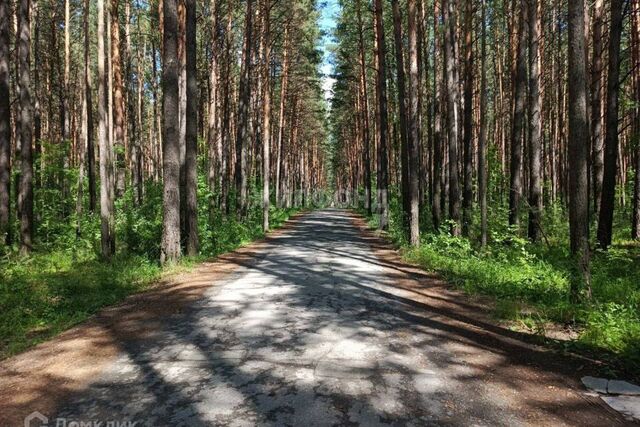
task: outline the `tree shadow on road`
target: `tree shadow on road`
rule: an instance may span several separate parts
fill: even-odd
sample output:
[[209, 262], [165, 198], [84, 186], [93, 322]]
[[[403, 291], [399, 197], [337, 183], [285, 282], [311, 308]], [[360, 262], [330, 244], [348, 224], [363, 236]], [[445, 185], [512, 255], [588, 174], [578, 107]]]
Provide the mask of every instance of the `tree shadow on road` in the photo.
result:
[[624, 424], [622, 419], [597, 402], [576, 392], [575, 371], [590, 372], [589, 361], [559, 355], [535, 344], [531, 337], [494, 325], [479, 306], [444, 288], [433, 276], [415, 270], [382, 252], [385, 243], [357, 228], [347, 212], [332, 211], [311, 214], [295, 221], [283, 232], [254, 247], [225, 257], [225, 286], [209, 286], [219, 275], [204, 270], [167, 294], [142, 296], [142, 301], [104, 315], [101, 321], [120, 351], [119, 357], [83, 389], [70, 391], [55, 413], [70, 420], [130, 420], [149, 425], [468, 425], [476, 423], [489, 425], [542, 424], [592, 425]]

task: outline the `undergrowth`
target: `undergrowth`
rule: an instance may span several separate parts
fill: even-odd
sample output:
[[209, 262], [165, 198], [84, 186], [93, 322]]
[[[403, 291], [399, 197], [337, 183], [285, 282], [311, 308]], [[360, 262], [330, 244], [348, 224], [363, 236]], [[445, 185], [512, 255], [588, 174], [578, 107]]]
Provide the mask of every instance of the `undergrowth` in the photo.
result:
[[[72, 204], [66, 206], [54, 201], [63, 199], [49, 189], [39, 194], [37, 242], [35, 252], [29, 257], [20, 257], [15, 247], [0, 255], [0, 359], [22, 351], [57, 334], [86, 319], [104, 307], [118, 303], [131, 294], [144, 291], [160, 281], [163, 276], [181, 271], [187, 271], [198, 262], [229, 251], [262, 237], [262, 212], [258, 203], [252, 203], [247, 219], [241, 221], [218, 210], [210, 214], [208, 202], [212, 196], [204, 183], [200, 182], [200, 207], [199, 218], [201, 254], [197, 259], [184, 259], [178, 264], [163, 269], [158, 263], [162, 226], [162, 188], [156, 184], [147, 184], [143, 204], [134, 208], [130, 190], [117, 200], [116, 211], [117, 255], [109, 262], [102, 261], [99, 254], [100, 242], [100, 220], [98, 214], [82, 214], [80, 224], [81, 234], [76, 233], [77, 219]], [[271, 228], [279, 228], [297, 209], [279, 209], [271, 207]], [[258, 201], [259, 194], [252, 196]]]
[[[494, 314], [501, 319], [513, 320], [540, 334], [544, 333], [546, 324], [553, 322], [579, 333], [576, 339], [563, 344], [575, 350], [589, 352], [606, 359], [616, 369], [637, 374], [640, 370], [640, 244], [622, 240], [622, 234], [618, 234], [614, 246], [606, 252], [596, 250], [592, 256], [591, 270], [593, 299], [575, 303], [570, 300], [570, 280], [574, 271], [569, 252], [566, 223], [561, 220], [560, 213], [549, 207], [545, 224], [549, 225], [543, 242], [533, 244], [495, 218], [494, 212], [489, 245], [483, 249], [476, 244], [477, 240], [452, 236], [448, 231], [449, 227], [446, 223], [439, 232], [427, 231], [430, 224], [423, 224], [423, 235], [420, 246], [412, 249], [407, 245], [399, 218], [399, 209], [392, 200], [389, 236], [401, 247], [406, 260], [440, 274], [452, 284], [468, 293], [492, 296], [495, 300]], [[370, 218], [370, 225], [376, 226], [376, 218]], [[478, 230], [473, 228], [473, 236], [477, 236]], [[626, 218], [618, 218], [619, 223]]]

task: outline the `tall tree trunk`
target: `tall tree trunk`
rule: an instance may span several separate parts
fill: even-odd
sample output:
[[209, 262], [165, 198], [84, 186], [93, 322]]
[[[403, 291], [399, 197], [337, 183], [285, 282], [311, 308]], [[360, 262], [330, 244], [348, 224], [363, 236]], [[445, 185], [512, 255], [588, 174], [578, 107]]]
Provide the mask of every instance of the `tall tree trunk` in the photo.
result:
[[409, 192], [408, 190], [410, 213], [409, 219], [410, 239], [411, 245], [416, 246], [419, 244], [419, 218], [420, 190], [419, 186], [420, 172], [419, 168], [420, 150], [420, 115], [419, 102], [421, 89], [420, 82], [417, 28], [418, 22], [416, 0], [408, 0], [408, 27], [409, 49], [409, 121], [408, 125], [409, 137], [408, 161], [409, 173]]
[[241, 71], [240, 92], [237, 127], [236, 144], [236, 212], [239, 218], [244, 218], [247, 213], [248, 195], [247, 146], [249, 142], [249, 129], [250, 123], [249, 106], [251, 98], [251, 67], [253, 23], [253, 0], [247, 0], [245, 19], [245, 29], [244, 42]]
[[527, 15], [528, 9], [526, 3], [520, 5], [521, 10], [519, 22], [517, 49], [514, 96], [514, 104], [511, 140], [510, 175], [509, 223], [509, 225], [517, 227], [520, 223], [520, 201], [522, 193], [522, 168], [523, 146], [524, 133], [525, 129], [524, 123], [526, 103], [526, 89], [527, 67], [526, 51], [527, 47], [528, 19]]
[[487, 89], [486, 64], [486, 1], [482, 0], [481, 25], [481, 71], [480, 94], [480, 128], [478, 144], [478, 186], [481, 221], [481, 233], [480, 240], [482, 249], [487, 246], [488, 234], [487, 201], [487, 182], [488, 178], [487, 157]]
[[640, 64], [640, 3], [636, 1], [633, 5], [631, 24], [632, 44], [632, 63], [637, 65], [633, 72], [633, 76], [636, 104], [633, 113], [633, 139], [636, 145], [635, 155], [636, 159], [634, 181], [633, 211], [632, 216], [632, 232], [631, 237], [635, 240], [640, 240], [640, 106], [638, 103], [640, 99], [640, 69], [637, 64]]
[[120, 50], [119, 5], [119, 0], [111, 0], [111, 56], [113, 87], [112, 86], [113, 108], [113, 133], [114, 139], [112, 142], [115, 148], [116, 154], [116, 191], [118, 197], [122, 195], [125, 189], [125, 107], [122, 62]]
[[199, 251], [198, 216], [197, 201], [197, 164], [198, 100], [197, 64], [196, 23], [196, 10], [197, 4], [196, 0], [186, 0], [186, 97], [187, 101], [186, 110], [186, 143], [185, 166], [186, 192], [186, 252], [188, 256], [196, 256]]
[[179, 67], [180, 60], [178, 56], [178, 21], [177, 0], [163, 0], [164, 23], [163, 40], [163, 76], [162, 80], [164, 97], [163, 146], [163, 232], [161, 252], [161, 263], [174, 262], [179, 259], [181, 250], [180, 225], [180, 150], [179, 127]]
[[179, 69], [179, 109], [178, 117], [179, 133], [180, 155], [180, 209], [181, 231], [181, 238], [184, 239], [187, 234], [186, 226], [187, 214], [187, 195], [186, 162], [187, 106], [187, 80], [186, 47], [186, 0], [178, 0], [178, 47]]
[[[42, 184], [42, 170], [41, 166], [42, 154], [42, 121], [41, 106], [39, 96], [39, 92], [41, 87], [40, 80], [40, 67], [34, 67], [34, 84], [33, 88], [34, 98], [34, 133], [33, 137], [34, 141], [34, 182], [35, 188], [41, 188]], [[34, 38], [33, 45], [36, 49], [40, 44], [40, 29], [41, 25], [40, 12], [41, 9], [37, 0], [33, 0], [32, 5], [33, 20], [34, 22], [33, 28]]]
[[595, 0], [592, 29], [593, 35], [592, 49], [591, 80], [592, 89], [591, 94], [591, 116], [592, 160], [594, 211], [598, 215], [602, 191], [602, 186], [604, 167], [603, 109], [602, 110], [603, 87], [603, 63], [602, 59], [604, 55], [603, 30], [604, 0]]
[[86, 103], [85, 118], [87, 131], [85, 136], [87, 169], [89, 197], [89, 210], [93, 213], [96, 209], [96, 193], [95, 170], [95, 151], [93, 137], [94, 127], [92, 109], [92, 87], [90, 61], [90, 39], [89, 24], [90, 4], [89, 0], [84, 0], [84, 16], [83, 20], [84, 34], [84, 94]]
[[364, 31], [362, 19], [361, 4], [360, 0], [356, 0], [356, 9], [358, 24], [358, 35], [360, 71], [360, 93], [362, 109], [362, 119], [363, 151], [365, 203], [365, 208], [369, 217], [372, 213], [372, 196], [370, 146], [369, 111], [368, 87], [367, 82], [366, 61], [364, 39]]
[[530, 50], [529, 63], [530, 74], [529, 79], [529, 174], [529, 212], [528, 235], [531, 241], [537, 242], [539, 238], [541, 223], [542, 199], [542, 121], [542, 103], [540, 91], [540, 66], [541, 62], [540, 41], [541, 28], [540, 15], [540, 0], [528, 0], [529, 16], [529, 46]]
[[375, 0], [375, 22], [377, 46], [377, 52], [376, 52], [378, 64], [377, 75], [377, 86], [376, 84], [379, 111], [377, 128], [378, 136], [378, 170], [377, 189], [379, 206], [378, 208], [379, 218], [378, 225], [380, 230], [388, 230], [389, 220], [388, 179], [388, 118], [386, 70], [386, 49], [384, 29], [382, 0]]
[[456, 65], [457, 61], [455, 53], [456, 39], [456, 15], [455, 17], [456, 4], [456, 0], [442, 0], [444, 14], [445, 36], [445, 52], [446, 84], [447, 98], [449, 149], [449, 217], [452, 222], [451, 231], [453, 235], [460, 235], [460, 201], [458, 171], [458, 157], [460, 114], [460, 104], [459, 85]]
[[262, 63], [263, 95], [262, 140], [263, 155], [262, 162], [262, 177], [263, 191], [262, 195], [263, 213], [263, 231], [266, 232], [270, 229], [269, 220], [270, 198], [270, 163], [271, 119], [271, 83], [270, 74], [271, 52], [270, 16], [271, 4], [271, 0], [262, 0], [263, 5], [262, 9], [263, 23], [262, 34], [263, 54]]
[[286, 114], [285, 109], [288, 86], [289, 70], [289, 26], [286, 22], [284, 32], [283, 62], [280, 97], [278, 135], [276, 151], [275, 191], [275, 198], [277, 206], [281, 208], [281, 193], [280, 189], [281, 185], [281, 179], [282, 155], [284, 140], [284, 134], [286, 121]]
[[20, 218], [20, 254], [27, 255], [33, 250], [33, 170], [32, 147], [32, 107], [30, 81], [31, 32], [30, 27], [30, 0], [19, 0], [18, 46], [20, 91], [19, 96], [20, 118], [20, 149], [21, 159], [20, 182], [18, 196], [18, 210]]
[[407, 102], [405, 78], [405, 68], [403, 50], [402, 18], [398, 0], [392, 0], [392, 6], [395, 49], [397, 76], [397, 87], [400, 133], [401, 178], [402, 221], [403, 228], [408, 232], [410, 213], [409, 188], [409, 160], [407, 114]]
[[469, 236], [472, 219], [473, 195], [473, 103], [474, 77], [474, 64], [473, 45], [474, 35], [473, 24], [474, 2], [470, 1], [465, 1], [464, 48], [465, 52], [464, 65], [464, 111], [463, 128], [464, 164], [463, 201], [462, 206], [463, 210], [462, 229], [463, 236]]
[[433, 184], [432, 207], [432, 220], [435, 233], [440, 231], [442, 216], [442, 205], [441, 200], [443, 192], [442, 190], [443, 174], [443, 159], [442, 108], [443, 68], [440, 63], [442, 42], [442, 25], [440, 25], [440, 17], [441, 13], [440, 0], [434, 0], [434, 14], [433, 18], [434, 32], [434, 103], [433, 107], [434, 121], [433, 148]]
[[[219, 138], [218, 129], [218, 82], [218, 33], [217, 29], [218, 25], [218, 8], [217, 0], [211, 0], [210, 4], [211, 24], [211, 56], [209, 80], [209, 94], [208, 125], [207, 140], [209, 164], [208, 165], [208, 179], [209, 189], [212, 194], [216, 193], [219, 181], [221, 160], [218, 150], [218, 142]], [[210, 201], [210, 211], [211, 215], [216, 205], [216, 197], [212, 197]]]
[[100, 163], [100, 199], [101, 221], [101, 247], [103, 259], [109, 259], [115, 254], [115, 223], [114, 202], [115, 194], [114, 190], [113, 159], [113, 146], [108, 136], [107, 123], [107, 102], [108, 96], [106, 87], [107, 83], [106, 65], [107, 59], [105, 45], [105, 11], [104, 0], [97, 0], [98, 12], [98, 113], [99, 120], [98, 125], [98, 132]]
[[573, 297], [577, 298], [581, 292], [585, 292], [590, 297], [590, 285], [589, 262], [590, 251], [589, 244], [589, 220], [588, 175], [589, 140], [588, 130], [586, 57], [584, 25], [585, 19], [585, 9], [584, 0], [570, 0], [569, 5], [568, 23], [569, 27], [569, 56], [568, 61], [569, 105], [569, 182], [570, 186], [569, 199], [570, 232], [571, 252], [576, 260], [580, 274], [572, 281], [571, 290]]
[[9, 2], [3, 0], [0, 4], [0, 244], [4, 245], [9, 244], [10, 230], [10, 185], [11, 180], [10, 175], [11, 137], [11, 111], [9, 75], [10, 35], [11, 15]]
[[64, 3], [65, 16], [64, 29], [64, 64], [63, 87], [62, 109], [61, 113], [62, 117], [62, 137], [65, 142], [69, 142], [71, 137], [71, 115], [69, 99], [71, 91], [70, 90], [70, 28], [71, 24], [70, 15], [70, 0], [65, 0]]
[[615, 193], [619, 144], [618, 126], [620, 75], [620, 60], [621, 38], [623, 23], [623, 6], [624, 0], [611, 0], [611, 23], [610, 28], [606, 115], [606, 128], [603, 181], [597, 236], [600, 247], [607, 249], [612, 243], [613, 214], [615, 207]]

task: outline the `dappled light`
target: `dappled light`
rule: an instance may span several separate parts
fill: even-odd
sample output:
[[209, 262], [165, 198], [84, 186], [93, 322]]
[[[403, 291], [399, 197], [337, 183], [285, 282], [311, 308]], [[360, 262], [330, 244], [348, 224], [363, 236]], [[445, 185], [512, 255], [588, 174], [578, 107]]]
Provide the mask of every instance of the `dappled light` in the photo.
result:
[[446, 290], [441, 282], [394, 259], [387, 244], [355, 224], [351, 215], [343, 211], [322, 211], [302, 217], [257, 247], [224, 257], [229, 269], [222, 281], [210, 287], [206, 269], [161, 298], [169, 304], [151, 300], [104, 326], [120, 345], [120, 353], [87, 387], [72, 393], [55, 415], [68, 419], [107, 419], [114, 414], [151, 425], [204, 424], [254, 425], [349, 424], [373, 425], [400, 422], [465, 424], [473, 419], [497, 424], [534, 423], [574, 423], [578, 420], [599, 420], [602, 426], [613, 419], [594, 402], [581, 394], [570, 374], [572, 364], [581, 363], [586, 373], [588, 363], [568, 360], [533, 344], [528, 336], [490, 325], [488, 315], [470, 302], [468, 308], [455, 292]]

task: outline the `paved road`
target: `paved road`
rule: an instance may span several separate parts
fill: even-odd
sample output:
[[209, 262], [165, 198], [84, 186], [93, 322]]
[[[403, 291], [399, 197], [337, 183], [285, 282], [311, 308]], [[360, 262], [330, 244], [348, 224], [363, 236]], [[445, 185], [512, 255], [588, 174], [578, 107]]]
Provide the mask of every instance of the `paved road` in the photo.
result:
[[253, 262], [243, 263], [221, 282], [209, 287], [193, 305], [165, 319], [152, 338], [123, 343], [123, 351], [84, 391], [73, 394], [56, 415], [67, 420], [137, 421], [139, 425], [229, 425], [233, 426], [392, 425], [547, 425], [580, 424], [590, 417], [590, 425], [608, 425], [620, 421], [570, 387], [574, 384], [555, 368], [530, 370], [529, 361], [518, 360], [527, 347], [496, 327], [490, 332], [472, 319], [454, 314], [457, 306], [462, 314], [465, 304], [456, 305], [449, 311], [435, 303], [439, 297], [446, 304], [447, 297], [431, 292], [432, 307], [410, 298], [412, 292], [397, 286], [401, 267], [377, 256], [368, 239], [345, 211], [325, 210], [304, 216], [265, 244]]

